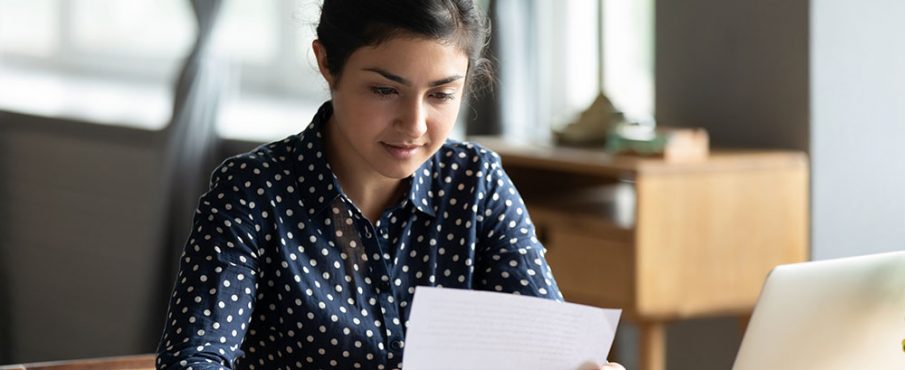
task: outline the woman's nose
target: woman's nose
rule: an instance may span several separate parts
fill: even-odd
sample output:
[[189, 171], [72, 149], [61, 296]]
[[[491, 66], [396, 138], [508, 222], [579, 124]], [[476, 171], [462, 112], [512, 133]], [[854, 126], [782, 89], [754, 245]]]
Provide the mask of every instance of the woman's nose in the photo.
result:
[[414, 99], [406, 104], [404, 111], [396, 121], [395, 126], [398, 131], [404, 134], [409, 138], [416, 139], [424, 136], [427, 130], [427, 115], [426, 108], [422, 99]]

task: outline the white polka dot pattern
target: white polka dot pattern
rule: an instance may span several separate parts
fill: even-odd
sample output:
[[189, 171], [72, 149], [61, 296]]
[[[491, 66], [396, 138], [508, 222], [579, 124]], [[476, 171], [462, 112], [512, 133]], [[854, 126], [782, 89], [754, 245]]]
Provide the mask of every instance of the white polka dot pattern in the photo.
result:
[[562, 300], [522, 201], [494, 153], [474, 144], [449, 141], [408, 179], [409, 193], [399, 204], [386, 210], [375, 224], [366, 220], [354, 204], [344, 195], [323, 155], [321, 133], [332, 111], [328, 101], [321, 109], [310, 126], [302, 133], [225, 161], [212, 175], [211, 190], [200, 199], [192, 233], [184, 251], [158, 352], [158, 369], [392, 369], [400, 367], [410, 303], [417, 285], [498, 291]]

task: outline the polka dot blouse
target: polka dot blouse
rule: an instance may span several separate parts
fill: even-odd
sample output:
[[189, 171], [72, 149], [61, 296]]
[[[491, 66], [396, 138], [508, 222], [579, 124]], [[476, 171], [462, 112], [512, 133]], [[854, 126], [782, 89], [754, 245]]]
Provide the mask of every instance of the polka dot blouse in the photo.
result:
[[406, 324], [416, 285], [485, 290], [562, 299], [521, 198], [501, 167], [498, 155], [475, 144], [448, 141], [408, 179], [408, 194], [372, 224], [343, 193], [326, 159], [321, 136], [333, 109], [326, 102], [304, 132], [226, 160], [212, 175], [210, 191], [201, 198], [190, 237], [184, 251], [158, 351], [158, 369], [400, 369], [405, 343]]

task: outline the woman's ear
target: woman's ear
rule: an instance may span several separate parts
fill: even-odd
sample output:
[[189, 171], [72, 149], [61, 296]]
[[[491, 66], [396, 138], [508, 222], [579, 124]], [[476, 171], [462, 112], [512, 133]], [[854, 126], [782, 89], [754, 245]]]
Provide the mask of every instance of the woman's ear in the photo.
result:
[[319, 70], [321, 74], [327, 82], [331, 90], [334, 89], [334, 77], [327, 66], [327, 58], [326, 51], [322, 43], [319, 42], [319, 40], [314, 40], [312, 43], [312, 47], [315, 54]]

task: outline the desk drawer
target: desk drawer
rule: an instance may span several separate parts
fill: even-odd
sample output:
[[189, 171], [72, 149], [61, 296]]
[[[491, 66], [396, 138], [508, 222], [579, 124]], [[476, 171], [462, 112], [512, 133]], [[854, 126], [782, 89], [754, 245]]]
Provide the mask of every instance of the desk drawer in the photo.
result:
[[634, 306], [633, 291], [634, 258], [632, 246], [624, 241], [612, 240], [592, 235], [579, 233], [563, 228], [545, 228], [541, 226], [542, 237], [548, 250], [546, 257], [552, 269], [557, 282], [567, 301], [598, 306], [626, 308]]

